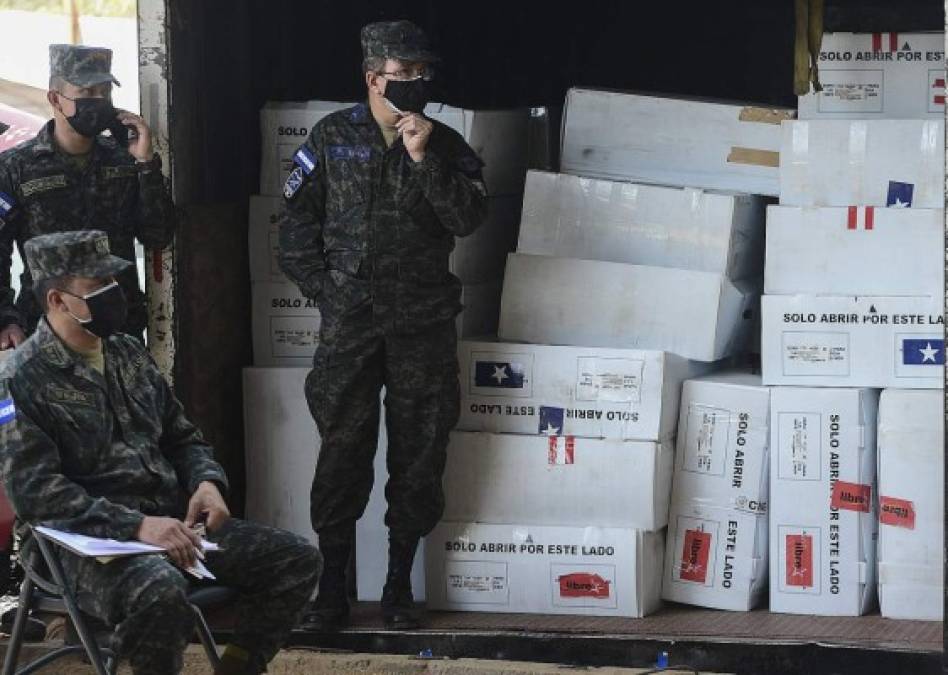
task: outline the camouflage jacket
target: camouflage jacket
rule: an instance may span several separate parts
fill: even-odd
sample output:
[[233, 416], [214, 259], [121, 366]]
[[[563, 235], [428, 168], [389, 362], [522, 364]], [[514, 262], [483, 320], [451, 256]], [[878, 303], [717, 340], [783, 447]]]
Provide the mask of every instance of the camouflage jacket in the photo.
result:
[[105, 376], [90, 368], [80, 357], [66, 347], [43, 318], [34, 334], [0, 366], [0, 457], [4, 486], [18, 516], [24, 521], [91, 535], [126, 540], [134, 537], [144, 515], [185, 516], [188, 499], [201, 481], [212, 480], [226, 490], [227, 478], [198, 429], [188, 419], [164, 378], [139, 342], [127, 335], [116, 335], [103, 342], [105, 354]]
[[[55, 148], [52, 135], [54, 121], [50, 121], [34, 138], [0, 154], [0, 327], [15, 323], [28, 330], [35, 326], [42, 313], [32, 294], [32, 283], [27, 269], [21, 277], [20, 292], [15, 304], [10, 276], [11, 256], [16, 245], [22, 255], [23, 242], [35, 236], [60, 231], [93, 229], [105, 231], [109, 236], [112, 253], [135, 262], [134, 238], [138, 238], [146, 248], [160, 249], [170, 244], [175, 228], [175, 212], [157, 155], [151, 162], [140, 163], [108, 136], [96, 137], [88, 164], [82, 169]], [[129, 301], [129, 315], [125, 332], [140, 336], [147, 323], [146, 301], [139, 285], [136, 268], [132, 268], [119, 279]]]
[[409, 156], [400, 138], [389, 149], [367, 103], [331, 114], [316, 124], [294, 157], [294, 167], [285, 185], [286, 210], [280, 223], [279, 246], [281, 268], [307, 297], [316, 298], [325, 326], [371, 306], [373, 321], [387, 331], [407, 332], [453, 318], [460, 310], [460, 281], [449, 272], [449, 259], [456, 237], [471, 234], [487, 217], [487, 198], [481, 174], [482, 162], [458, 133], [436, 121], [422, 162], [415, 163]]

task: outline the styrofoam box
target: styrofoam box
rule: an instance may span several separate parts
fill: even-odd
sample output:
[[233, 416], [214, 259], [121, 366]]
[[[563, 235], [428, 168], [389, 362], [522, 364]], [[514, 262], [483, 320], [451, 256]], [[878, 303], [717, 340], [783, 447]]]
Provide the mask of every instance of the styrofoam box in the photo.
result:
[[463, 523], [442, 521], [429, 536], [426, 551], [428, 609], [482, 612], [561, 614], [601, 616], [641, 617], [659, 609], [664, 542], [663, 534], [615, 528], [547, 526], [506, 524]]
[[573, 88], [568, 91], [564, 111], [561, 170], [566, 173], [602, 178], [679, 186], [687, 186], [775, 196], [779, 194], [778, 173], [781, 121], [794, 118], [795, 110], [774, 109], [735, 104]]
[[945, 350], [942, 301], [940, 296], [930, 297], [767, 295], [762, 298], [762, 375], [764, 384], [772, 385], [942, 388]]
[[774, 612], [822, 615], [857, 616], [865, 613], [874, 605], [876, 580], [875, 557], [877, 526], [875, 503], [877, 390], [792, 387], [779, 387], [772, 390], [771, 413], [772, 451], [770, 517], [770, 610]]
[[[472, 234], [458, 239], [449, 260], [449, 269], [462, 280], [463, 284], [498, 283], [502, 280], [507, 253], [515, 248], [520, 207], [520, 197], [492, 197], [488, 203], [488, 217], [485, 223]], [[249, 245], [251, 281], [288, 282], [279, 265], [278, 259], [279, 215], [283, 209], [284, 201], [282, 197], [254, 195], [250, 197]]]
[[666, 526], [673, 460], [673, 445], [650, 442], [455, 431], [450, 435], [444, 479], [446, 503], [444, 515], [445, 520], [500, 523], [506, 520], [544, 525], [623, 527], [653, 531]]
[[310, 515], [310, 501], [311, 487], [320, 445], [319, 435], [304, 396], [304, 383], [309, 370], [305, 368], [245, 368], [243, 372], [244, 416], [246, 447], [246, 514], [248, 519], [290, 531], [315, 543], [316, 536], [312, 529]]
[[820, 82], [824, 90], [799, 97], [798, 114], [800, 119], [815, 119], [944, 118], [945, 36], [943, 32], [926, 33], [827, 33], [823, 35], [818, 62]]
[[459, 360], [462, 380], [460, 430], [528, 434], [550, 434], [631, 440], [663, 440], [675, 434], [682, 380], [709, 371], [711, 365], [687, 360], [669, 353], [658, 351], [570, 347], [477, 341], [464, 341], [459, 344]]
[[914, 209], [859, 207], [802, 208], [798, 207], [768, 206], [767, 211], [765, 294], [857, 295], [940, 295], [944, 285], [944, 256], [940, 253], [944, 243], [944, 211], [940, 209]]
[[504, 340], [549, 344], [665, 350], [696, 361], [715, 361], [739, 352], [748, 339], [759, 297], [750, 283], [731, 281], [720, 275], [694, 271], [513, 253], [508, 258], [501, 304], [499, 335]]
[[878, 554], [880, 608], [882, 615], [890, 618], [941, 621], [943, 616], [944, 530], [944, 406], [942, 392], [888, 389], [882, 392], [879, 406], [878, 473], [880, 516]]
[[252, 282], [252, 325], [254, 365], [259, 366], [305, 367], [311, 365], [314, 352], [318, 343], [320, 318], [315, 301], [305, 298], [293, 283]]
[[[438, 103], [429, 103], [425, 109], [425, 115], [457, 131], [485, 163], [484, 177], [488, 192], [493, 196], [518, 194], [522, 192], [526, 168], [528, 109], [497, 111], [473, 111], [456, 108]], [[267, 102], [260, 113], [262, 148], [260, 192], [265, 195], [282, 196], [284, 182], [292, 167], [292, 155], [306, 139], [314, 125], [329, 114], [356, 104], [326, 101], [302, 102]]]
[[759, 277], [762, 272], [764, 227], [764, 201], [757, 196], [714, 193], [692, 188], [674, 188], [618, 182], [529, 170], [525, 189], [518, 247], [520, 253], [557, 256], [686, 269], [723, 274], [732, 279]]
[[666, 541], [665, 568], [662, 597], [666, 600], [705, 607], [737, 611], [747, 611], [759, 605], [765, 594], [768, 562], [768, 520], [766, 515], [754, 515], [711, 505], [698, 500], [672, 504]]
[[909, 206], [917, 208], [944, 208], [944, 122], [940, 120], [858, 120], [854, 121], [812, 120], [783, 122], [782, 127], [782, 143], [780, 155], [780, 204], [786, 206]]

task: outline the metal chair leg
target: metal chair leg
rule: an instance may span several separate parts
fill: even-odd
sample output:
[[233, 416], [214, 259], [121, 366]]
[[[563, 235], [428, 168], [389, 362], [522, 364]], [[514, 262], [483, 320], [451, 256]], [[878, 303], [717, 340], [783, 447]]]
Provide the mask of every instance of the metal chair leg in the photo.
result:
[[3, 675], [14, 675], [32, 603], [35, 586], [29, 578], [25, 578], [21, 585], [17, 611], [11, 635], [8, 644], [3, 667]]
[[196, 620], [196, 628], [198, 635], [212, 668], [217, 669], [221, 662], [216, 643], [201, 610], [196, 605], [191, 605], [192, 611], [194, 612]]

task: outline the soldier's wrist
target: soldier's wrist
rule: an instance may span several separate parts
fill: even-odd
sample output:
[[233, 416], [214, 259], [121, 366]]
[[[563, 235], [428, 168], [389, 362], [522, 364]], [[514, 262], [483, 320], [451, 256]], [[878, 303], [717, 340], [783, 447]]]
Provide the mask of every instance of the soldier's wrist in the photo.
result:
[[148, 172], [161, 169], [161, 160], [160, 156], [157, 152], [153, 152], [149, 158], [145, 159], [136, 158], [136, 166], [140, 172]]

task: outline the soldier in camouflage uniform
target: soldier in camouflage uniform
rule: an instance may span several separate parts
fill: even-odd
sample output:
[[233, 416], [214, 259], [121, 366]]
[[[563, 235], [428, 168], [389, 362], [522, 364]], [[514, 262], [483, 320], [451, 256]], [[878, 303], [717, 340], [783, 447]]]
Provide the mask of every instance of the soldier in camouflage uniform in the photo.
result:
[[[106, 231], [113, 251], [125, 260], [135, 261], [134, 238], [153, 250], [169, 245], [175, 228], [175, 212], [148, 127], [140, 116], [111, 107], [111, 86], [119, 83], [110, 72], [112, 51], [103, 48], [50, 44], [50, 90], [47, 95], [55, 116], [35, 138], [0, 154], [0, 349], [17, 346], [35, 326], [42, 313], [32, 294], [29, 270], [23, 272], [19, 297], [15, 301], [10, 278], [11, 256], [16, 245], [22, 255], [24, 241], [40, 234], [96, 228]], [[140, 288], [136, 269], [132, 266], [118, 277], [129, 301], [129, 316], [124, 331], [142, 340], [147, 321], [145, 298]], [[99, 135], [110, 126], [127, 132], [130, 127], [138, 134], [124, 147], [111, 136]]]
[[189, 578], [179, 570], [195, 560], [195, 524], [205, 518], [210, 539], [222, 546], [219, 552], [206, 552], [206, 564], [220, 583], [240, 590], [234, 641], [227, 647], [220, 673], [260, 673], [286, 639], [315, 588], [320, 562], [319, 552], [298, 535], [231, 518], [221, 494], [227, 490], [227, 478], [197, 428], [184, 416], [183, 408], [139, 341], [114, 331], [124, 322], [124, 294], [114, 279], [133, 264], [110, 254], [107, 236], [102, 232], [79, 231], [39, 236], [25, 243], [25, 251], [38, 299], [46, 311], [34, 334], [0, 366], [0, 456], [4, 486], [21, 521], [99, 537], [143, 541], [168, 548], [170, 559], [151, 555], [120, 559], [106, 564], [60, 551], [68, 579], [75, 585], [82, 609], [114, 625], [117, 653], [129, 657], [135, 675], [178, 673], [181, 668], [183, 650], [195, 627], [186, 597]]
[[316, 124], [294, 157], [295, 165], [285, 184], [286, 211], [280, 229], [281, 268], [320, 309], [320, 338], [305, 393], [322, 440], [312, 491], [311, 516], [326, 563], [317, 598], [305, 625], [319, 631], [339, 629], [347, 620], [346, 571], [352, 547], [354, 525], [365, 509], [373, 484], [373, 459], [378, 443], [380, 391], [384, 385], [387, 434], [389, 565], [382, 598], [383, 619], [389, 627], [417, 626], [409, 575], [419, 539], [434, 527], [444, 511], [442, 481], [448, 436], [460, 413], [455, 318], [460, 311], [460, 281], [449, 272], [448, 261], [457, 236], [470, 235], [486, 218], [487, 202], [479, 158], [457, 132], [422, 115], [434, 57], [420, 28], [406, 21], [367, 24], [361, 34], [368, 101], [330, 115]]

